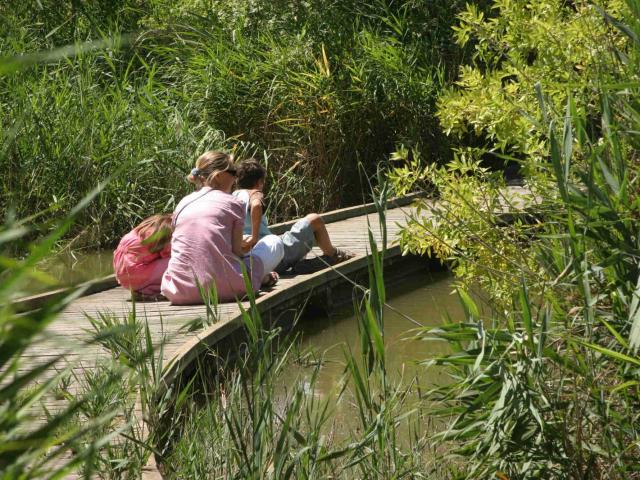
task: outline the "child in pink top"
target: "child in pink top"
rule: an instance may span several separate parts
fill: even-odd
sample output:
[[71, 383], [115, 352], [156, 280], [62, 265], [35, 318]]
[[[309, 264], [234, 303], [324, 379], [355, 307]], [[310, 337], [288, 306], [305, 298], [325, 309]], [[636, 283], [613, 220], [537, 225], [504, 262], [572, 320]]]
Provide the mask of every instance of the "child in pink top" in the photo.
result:
[[162, 276], [168, 265], [170, 253], [171, 227], [172, 216], [169, 214], [151, 216], [123, 237], [114, 253], [113, 263], [116, 277], [120, 285], [131, 290], [140, 297], [159, 295]]
[[242, 258], [242, 234], [245, 218], [245, 209], [243, 204], [229, 193], [235, 181], [235, 167], [229, 155], [219, 152], [207, 152], [198, 159], [188, 179], [200, 189], [181, 200], [175, 210], [173, 220], [174, 228], [171, 249], [171, 259], [162, 280], [161, 292], [174, 304], [195, 304], [203, 302], [198, 284], [206, 290], [215, 287], [219, 301], [232, 301], [243, 297], [247, 293], [242, 271], [242, 263], [250, 275], [252, 291], [258, 291], [265, 277], [281, 259], [283, 254], [282, 243], [277, 236], [272, 236], [252, 250], [248, 256]]

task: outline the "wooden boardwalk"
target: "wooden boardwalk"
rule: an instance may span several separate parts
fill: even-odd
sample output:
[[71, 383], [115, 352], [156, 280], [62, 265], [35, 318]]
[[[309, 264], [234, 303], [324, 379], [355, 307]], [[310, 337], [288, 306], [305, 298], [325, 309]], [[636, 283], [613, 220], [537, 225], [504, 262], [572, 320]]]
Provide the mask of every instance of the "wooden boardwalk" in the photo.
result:
[[[96, 318], [101, 314], [123, 318], [130, 314], [134, 306], [130, 298], [130, 292], [120, 287], [114, 287], [76, 299], [69, 305], [47, 329], [41, 339], [24, 353], [20, 368], [25, 369], [64, 353], [67, 362], [79, 377], [90, 372], [101, 360], [109, 357], [110, 353], [97, 344], [88, 344], [92, 337], [93, 331], [87, 316]], [[159, 344], [164, 340], [163, 362], [165, 366], [165, 379], [169, 384], [194, 359], [216, 342], [242, 327], [239, 305], [232, 303], [218, 304], [216, 322], [199, 329], [189, 330], [189, 326], [195, 323], [206, 323], [207, 314], [205, 305], [183, 306], [173, 306], [168, 301], [135, 303], [136, 316], [147, 321], [152, 333], [154, 344]], [[280, 308], [288, 308], [303, 303], [310, 293], [340, 280], [345, 276], [350, 277], [367, 269], [369, 244], [368, 237], [368, 221], [377, 242], [381, 242], [377, 213], [373, 212], [371, 204], [322, 214], [334, 245], [348, 249], [356, 254], [354, 258], [337, 266], [306, 275], [283, 276], [275, 287], [266, 292], [260, 292], [256, 301], [258, 309], [264, 313]], [[387, 256], [390, 260], [401, 255], [395, 238], [400, 226], [415, 209], [409, 205], [410, 199], [398, 202], [405, 205], [388, 209], [386, 216], [389, 242]], [[48, 410], [55, 411], [65, 404], [64, 399], [48, 398], [43, 401]], [[290, 222], [274, 228], [275, 233], [286, 230]], [[322, 254], [319, 249], [314, 248], [307, 258]], [[68, 391], [75, 393], [77, 386], [71, 384]], [[108, 279], [102, 286], [113, 284], [113, 279]], [[248, 308], [248, 301], [242, 305]]]
[[[88, 318], [106, 314], [122, 319], [129, 315], [134, 307], [128, 290], [114, 286], [114, 278], [109, 278], [94, 285], [91, 291], [102, 290], [77, 299], [70, 304], [47, 329], [40, 339], [22, 355], [21, 369], [30, 368], [62, 354], [79, 379], [91, 372], [99, 362], [110, 357], [110, 353], [97, 344], [88, 344], [94, 335]], [[275, 287], [259, 294], [256, 302], [258, 310], [263, 314], [299, 307], [314, 292], [325, 290], [331, 291], [332, 286], [367, 271], [369, 250], [369, 226], [379, 246], [381, 241], [379, 218], [372, 204], [322, 214], [334, 245], [350, 250], [356, 254], [354, 258], [333, 268], [327, 268], [311, 274], [282, 277]], [[175, 306], [165, 302], [135, 303], [136, 314], [147, 321], [155, 344], [164, 343], [163, 356], [163, 379], [168, 385], [194, 361], [212, 346], [242, 328], [240, 308], [236, 303], [218, 304], [215, 321], [206, 325], [207, 311], [205, 305]], [[386, 261], [391, 262], [402, 257], [396, 235], [406, 220], [417, 211], [411, 205], [411, 198], [397, 200], [386, 212], [386, 223], [388, 238]], [[66, 401], [50, 396], [42, 401], [51, 412], [66, 406]], [[142, 472], [146, 479], [160, 478], [151, 460], [151, 467]], [[519, 197], [527, 195], [525, 189], [509, 187], [509, 191]], [[23, 302], [23, 308], [32, 308], [42, 299], [36, 298]], [[273, 227], [274, 233], [284, 232], [293, 221]], [[203, 323], [202, 329], [188, 329], [194, 322]], [[78, 389], [78, 384], [72, 384], [68, 390], [72, 393]], [[322, 254], [317, 248], [307, 258]], [[248, 301], [242, 305], [248, 309]]]
[[[93, 334], [88, 316], [96, 318], [102, 313], [124, 319], [134, 308], [129, 291], [119, 287], [113, 287], [115, 279], [99, 282], [99, 288], [112, 287], [77, 299], [70, 304], [47, 329], [41, 339], [23, 354], [21, 368], [25, 369], [62, 354], [77, 373], [81, 374], [94, 368], [101, 358], [108, 358], [109, 353], [97, 344], [87, 345]], [[328, 288], [346, 277], [350, 277], [367, 270], [369, 247], [368, 233], [369, 225], [379, 247], [381, 240], [378, 215], [373, 205], [369, 204], [329, 212], [322, 215], [334, 245], [350, 250], [356, 254], [354, 258], [333, 268], [327, 268], [311, 274], [282, 277], [275, 287], [259, 294], [256, 302], [260, 313], [301, 305], [312, 292]], [[205, 305], [175, 306], [164, 300], [163, 302], [135, 303], [136, 314], [147, 321], [152, 333], [154, 344], [159, 344], [166, 338], [163, 354], [164, 376], [168, 383], [207, 348], [243, 326], [238, 303], [218, 304], [215, 322], [195, 330], [187, 328], [195, 323], [206, 324], [207, 312]], [[389, 262], [401, 255], [396, 235], [407, 218], [416, 212], [411, 204], [416, 195], [393, 201], [386, 212], [386, 224], [388, 239], [386, 258]], [[522, 200], [530, 194], [523, 187], [508, 187], [506, 193], [511, 199], [506, 203], [522, 204]], [[287, 230], [293, 222], [287, 222], [273, 227], [274, 233], [281, 233]], [[54, 409], [63, 402], [52, 398], [45, 401], [46, 406]], [[307, 258], [322, 254], [319, 249], [314, 248]], [[248, 309], [248, 301], [242, 305]], [[423, 210], [420, 215], [428, 214]]]

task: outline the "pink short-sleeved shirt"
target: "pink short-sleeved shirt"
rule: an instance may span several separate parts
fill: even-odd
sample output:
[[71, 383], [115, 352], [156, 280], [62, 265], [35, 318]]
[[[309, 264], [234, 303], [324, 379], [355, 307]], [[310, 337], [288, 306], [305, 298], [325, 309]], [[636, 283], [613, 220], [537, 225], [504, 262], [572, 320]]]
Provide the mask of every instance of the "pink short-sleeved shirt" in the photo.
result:
[[143, 240], [136, 231], [132, 230], [121, 239], [117, 248], [114, 252], [113, 263], [117, 281], [124, 287], [145, 294], [155, 294], [160, 293], [160, 286], [163, 274], [168, 265], [170, 253], [170, 247], [169, 243], [162, 251], [155, 253], [150, 252], [148, 246], [143, 244]]
[[[162, 280], [161, 292], [174, 304], [192, 304], [203, 303], [196, 280], [207, 290], [214, 284], [220, 301], [233, 301], [247, 294], [242, 274], [241, 261], [232, 251], [232, 240], [233, 230], [239, 225], [241, 229], [245, 220], [245, 209], [243, 204], [230, 194], [206, 186], [182, 199], [174, 211], [174, 230], [171, 243], [171, 259]], [[254, 258], [251, 273], [253, 291], [259, 290], [263, 267], [259, 259]]]

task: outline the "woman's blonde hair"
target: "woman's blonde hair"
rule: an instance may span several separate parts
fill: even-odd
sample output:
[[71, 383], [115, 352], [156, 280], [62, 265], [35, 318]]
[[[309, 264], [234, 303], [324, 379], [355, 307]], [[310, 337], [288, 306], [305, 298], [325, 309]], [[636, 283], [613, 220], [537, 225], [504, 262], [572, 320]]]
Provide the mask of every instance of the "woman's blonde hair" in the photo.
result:
[[197, 159], [195, 167], [187, 177], [188, 182], [195, 184], [199, 188], [204, 185], [211, 186], [213, 182], [214, 178], [217, 173], [232, 169], [235, 175], [235, 167], [232, 155], [223, 152], [215, 151], [207, 151]]
[[172, 214], [157, 214], [144, 219], [134, 230], [142, 240], [142, 244], [147, 246], [149, 252], [154, 253], [161, 252], [170, 241], [173, 233], [172, 220]]

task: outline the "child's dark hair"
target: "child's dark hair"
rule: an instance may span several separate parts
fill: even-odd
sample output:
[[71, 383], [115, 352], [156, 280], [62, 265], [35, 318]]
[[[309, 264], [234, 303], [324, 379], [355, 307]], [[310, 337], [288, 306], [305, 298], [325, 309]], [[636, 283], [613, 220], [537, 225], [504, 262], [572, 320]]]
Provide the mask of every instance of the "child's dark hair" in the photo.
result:
[[266, 169], [254, 158], [250, 158], [243, 161], [239, 164], [237, 172], [237, 184], [239, 188], [248, 189], [254, 188], [258, 181], [266, 177]]
[[149, 252], [154, 253], [161, 252], [171, 240], [173, 230], [172, 223], [172, 214], [158, 214], [147, 218], [140, 223], [134, 230], [138, 235], [142, 241], [142, 243], [148, 247]]

